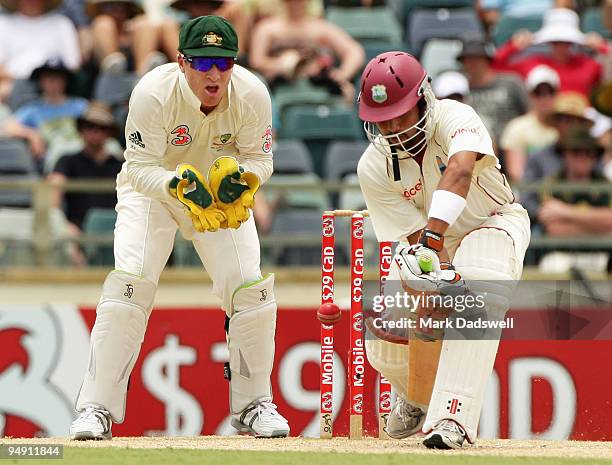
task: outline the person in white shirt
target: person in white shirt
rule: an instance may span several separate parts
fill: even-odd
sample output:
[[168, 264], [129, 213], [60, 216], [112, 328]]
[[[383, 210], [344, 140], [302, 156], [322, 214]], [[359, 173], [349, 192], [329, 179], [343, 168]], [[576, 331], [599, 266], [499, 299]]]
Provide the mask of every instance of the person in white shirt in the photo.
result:
[[26, 79], [31, 75], [32, 71], [51, 59], [61, 60], [71, 70], [77, 70], [81, 63], [81, 56], [77, 32], [71, 21], [67, 17], [51, 11], [60, 5], [61, 0], [1, 0], [0, 4], [10, 13], [0, 16], [0, 101], [5, 101], [12, 89], [12, 80], [17, 79]]
[[[362, 73], [359, 112], [370, 142], [358, 165], [359, 181], [378, 241], [399, 241], [389, 279], [413, 287], [412, 281], [462, 283], [466, 280], [500, 280], [509, 283], [520, 279], [523, 260], [530, 236], [529, 220], [526, 210], [514, 201], [513, 193], [501, 172], [491, 139], [482, 121], [471, 107], [453, 100], [437, 100], [430, 85], [431, 78], [413, 56], [403, 52], [386, 52], [371, 60]], [[499, 340], [444, 340], [442, 344], [440, 359], [429, 405], [415, 405], [408, 397], [408, 353], [402, 345], [373, 340], [366, 341], [368, 359], [373, 366], [390, 380], [398, 393], [398, 400], [386, 425], [391, 437], [402, 438], [423, 430], [427, 435], [423, 443], [430, 448], [459, 448], [467, 441], [471, 443], [475, 441], [485, 388], [491, 373]], [[487, 310], [504, 314], [509, 304], [509, 285], [496, 288], [496, 301], [487, 301]], [[432, 260], [433, 272], [425, 272], [417, 261], [425, 255]]]
[[225, 373], [230, 382], [231, 423], [237, 430], [261, 437], [283, 437], [289, 435], [289, 425], [273, 405], [270, 378], [273, 363], [276, 310], [273, 274], [262, 277], [260, 269], [260, 246], [251, 211], [255, 192], [272, 174], [271, 99], [264, 84], [252, 73], [234, 63], [238, 50], [236, 33], [230, 23], [217, 16], [204, 16], [185, 22], [180, 33], [178, 63], [160, 66], [143, 77], [132, 93], [126, 127], [125, 163], [117, 179], [118, 198], [114, 248], [115, 268], [106, 279], [97, 309], [96, 323], [92, 331], [90, 361], [76, 404], [79, 416], [71, 426], [70, 434], [73, 439], [111, 439], [111, 423], [124, 421], [127, 383], [138, 355], [150, 314], [159, 277], [172, 250], [177, 230], [193, 244], [213, 281], [213, 292], [221, 298], [225, 312], [229, 359]]

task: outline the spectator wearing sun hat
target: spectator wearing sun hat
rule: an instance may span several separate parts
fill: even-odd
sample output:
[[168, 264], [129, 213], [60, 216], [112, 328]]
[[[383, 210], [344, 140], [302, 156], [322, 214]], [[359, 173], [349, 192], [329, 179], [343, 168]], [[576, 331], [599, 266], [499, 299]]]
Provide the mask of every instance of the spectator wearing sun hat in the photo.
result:
[[469, 96], [469, 83], [466, 77], [461, 73], [450, 69], [439, 74], [433, 79], [432, 86], [434, 93], [438, 99], [450, 99], [465, 102], [467, 97]]
[[50, 59], [56, 57], [60, 58], [67, 68], [74, 70], [79, 67], [81, 58], [77, 33], [75, 27], [68, 18], [52, 11], [59, 6], [62, 0], [0, 0], [0, 4], [9, 14], [0, 15], [0, 101], [5, 100], [10, 93], [13, 79], [27, 79], [33, 70]]
[[559, 89], [560, 81], [559, 77], [555, 70], [545, 65], [538, 65], [529, 72], [526, 81], [530, 110], [525, 114], [517, 117], [510, 121], [505, 128], [500, 139], [500, 147], [503, 151], [504, 165], [506, 171], [512, 181], [521, 181], [528, 155], [551, 145], [557, 141], [558, 132], [550, 123], [550, 117], [553, 110], [554, 102]]
[[[577, 13], [567, 8], [553, 8], [545, 13], [542, 28], [534, 34], [523, 30], [519, 31], [504, 45], [497, 51], [493, 64], [496, 69], [517, 72], [525, 79], [530, 71], [537, 65], [544, 64], [554, 69], [560, 77], [560, 92], [570, 91], [582, 93], [587, 98], [592, 90], [600, 81], [602, 77], [602, 66], [597, 60], [580, 51], [575, 51], [576, 47], [585, 46], [590, 47], [603, 54], [608, 54], [608, 48], [604, 39], [596, 33], [586, 35], [579, 29], [579, 17]], [[522, 59], [516, 56], [530, 45], [550, 44], [550, 54], [534, 54]]]

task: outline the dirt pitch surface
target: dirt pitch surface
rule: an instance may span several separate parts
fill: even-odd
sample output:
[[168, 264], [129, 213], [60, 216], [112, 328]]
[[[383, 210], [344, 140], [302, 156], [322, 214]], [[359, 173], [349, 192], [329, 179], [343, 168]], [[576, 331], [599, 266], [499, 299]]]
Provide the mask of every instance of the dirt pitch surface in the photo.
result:
[[[12, 443], [45, 444], [62, 444], [66, 446], [81, 448], [104, 448], [108, 447], [130, 449], [180, 449], [242, 451], [273, 451], [362, 453], [367, 454], [432, 454], [421, 443], [422, 438], [413, 438], [402, 440], [380, 440], [376, 439], [350, 440], [343, 438], [336, 438], [328, 440], [297, 438], [273, 439], [257, 439], [245, 436], [220, 437], [216, 436], [202, 436], [200, 437], [117, 437], [110, 441], [70, 441], [66, 438], [0, 438], [0, 444]], [[459, 451], [435, 451], [434, 454], [449, 455], [497, 456], [504, 457], [553, 457], [612, 460], [612, 444], [608, 442], [519, 440], [479, 440], [475, 445], [467, 447]]]

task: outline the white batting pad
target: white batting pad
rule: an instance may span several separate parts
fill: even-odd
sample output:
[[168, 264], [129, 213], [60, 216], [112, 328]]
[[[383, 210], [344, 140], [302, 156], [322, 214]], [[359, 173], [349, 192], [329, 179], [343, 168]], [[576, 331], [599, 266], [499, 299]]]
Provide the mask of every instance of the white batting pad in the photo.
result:
[[[438, 422], [444, 419], [454, 420], [466, 430], [468, 441], [475, 441], [486, 386], [492, 371], [499, 340], [444, 340], [429, 411], [423, 427], [424, 432], [430, 432]], [[474, 293], [486, 292], [486, 309], [502, 316], [509, 307], [511, 292], [521, 273], [512, 238], [504, 231], [492, 228], [483, 228], [474, 231], [465, 237], [456, 252], [453, 263]]]
[[371, 339], [367, 338], [365, 342], [366, 352], [368, 360], [371, 366], [389, 380], [396, 392], [407, 400], [409, 365], [409, 346], [393, 343], [378, 339]]
[[231, 375], [230, 386], [230, 406], [232, 413], [239, 413], [255, 400], [265, 397], [272, 398], [270, 378], [272, 370], [275, 350], [276, 304], [274, 293], [274, 275], [270, 274], [258, 281], [241, 286], [235, 291], [232, 301], [232, 315], [229, 322], [228, 343]]
[[145, 279], [120, 271], [113, 271], [107, 277], [103, 286], [102, 296], [98, 304], [96, 320], [90, 339], [90, 355], [88, 368], [76, 402], [76, 410], [81, 411], [89, 404], [96, 404], [104, 407], [109, 411], [114, 422], [119, 423], [123, 422], [125, 413], [125, 404], [128, 380], [138, 356], [144, 336], [156, 289], [155, 284]]

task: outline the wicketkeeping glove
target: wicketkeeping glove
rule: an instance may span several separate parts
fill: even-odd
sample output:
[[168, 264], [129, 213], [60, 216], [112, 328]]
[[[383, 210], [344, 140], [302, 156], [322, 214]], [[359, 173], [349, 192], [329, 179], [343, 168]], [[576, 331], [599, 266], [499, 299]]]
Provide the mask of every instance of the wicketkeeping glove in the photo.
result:
[[217, 206], [208, 184], [200, 172], [193, 166], [189, 164], [179, 164], [176, 169], [176, 174], [169, 184], [170, 193], [182, 203], [183, 203], [188, 211], [196, 230], [200, 232], [209, 231], [213, 232], [218, 230], [226, 220], [226, 216]]
[[208, 179], [213, 195], [219, 209], [224, 212], [227, 218], [226, 227], [233, 228], [237, 228], [250, 217], [249, 209], [253, 208], [254, 204], [254, 196], [259, 187], [259, 178], [254, 173], [246, 171], [239, 164], [235, 158], [227, 156], [222, 156], [215, 161], [209, 170]]

